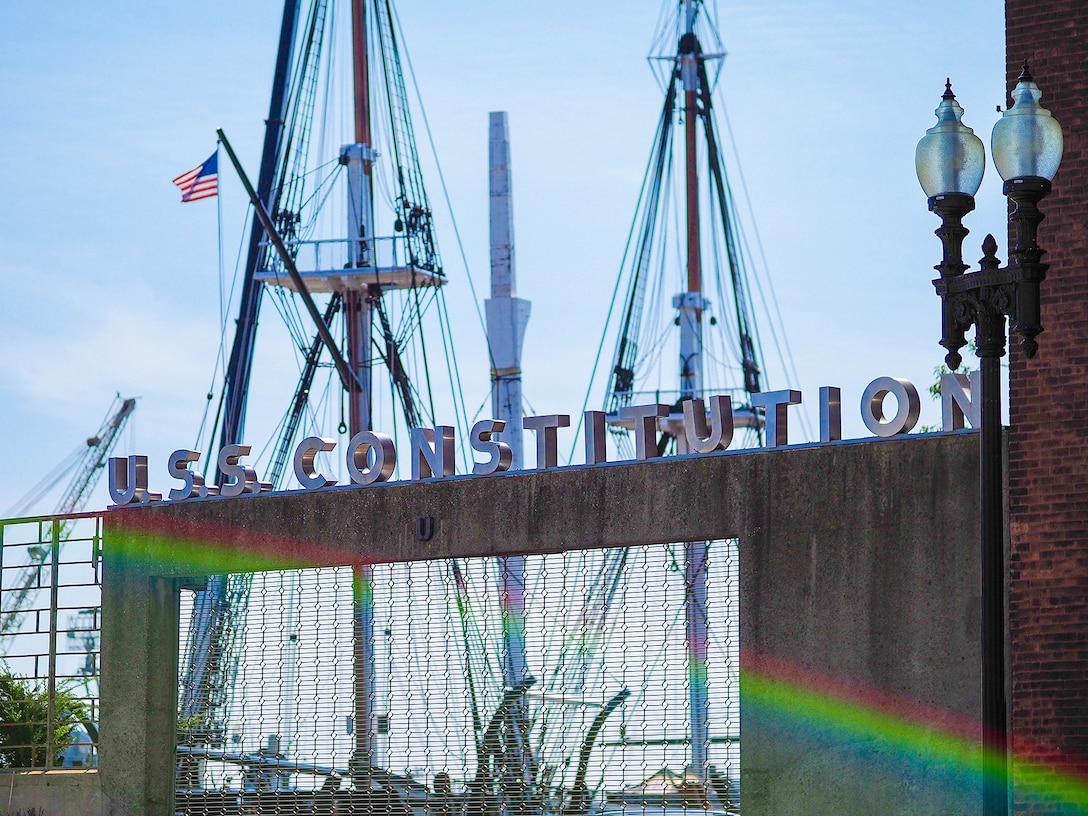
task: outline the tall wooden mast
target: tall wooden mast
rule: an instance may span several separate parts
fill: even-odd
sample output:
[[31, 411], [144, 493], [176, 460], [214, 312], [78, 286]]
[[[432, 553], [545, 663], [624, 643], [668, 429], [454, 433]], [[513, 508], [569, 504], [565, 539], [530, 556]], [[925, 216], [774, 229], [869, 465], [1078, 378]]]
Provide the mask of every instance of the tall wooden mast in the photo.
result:
[[674, 305], [680, 310], [680, 398], [702, 397], [702, 313], [706, 307], [702, 294], [700, 209], [697, 164], [697, 127], [699, 118], [698, 101], [700, 94], [700, 47], [694, 28], [698, 4], [696, 0], [684, 0], [684, 32], [680, 38], [678, 58], [684, 97], [685, 173], [687, 260], [687, 290], [674, 298]]
[[[354, 144], [342, 148], [341, 161], [348, 169], [348, 238], [353, 240], [349, 248], [349, 265], [365, 268], [374, 264], [374, 245], [372, 166], [373, 160], [370, 109], [366, 0], [352, 0], [354, 104]], [[359, 564], [353, 570], [353, 626], [355, 767], [364, 770], [373, 765], [375, 736], [373, 704], [376, 688], [374, 652], [373, 567]], [[371, 390], [372, 386], [371, 348], [373, 303], [380, 295], [375, 284], [364, 288], [350, 288], [344, 293], [349, 359], [356, 377], [349, 394], [349, 427], [351, 435], [371, 430], [372, 418]]]
[[[354, 144], [342, 147], [341, 162], [347, 166], [349, 191], [348, 213], [349, 265], [359, 267], [372, 266], [374, 245], [372, 167], [373, 159], [370, 112], [366, 0], [352, 0], [354, 103]], [[365, 430], [371, 430], [372, 416], [371, 400], [372, 378], [371, 356], [372, 294], [369, 288], [352, 288], [345, 292], [345, 313], [348, 329], [349, 358], [357, 380], [349, 396], [349, 427], [352, 435]]]
[[[695, 29], [698, 0], [684, 0], [684, 32], [680, 38], [678, 59], [684, 96], [685, 151], [687, 224], [687, 291], [676, 296], [673, 303], [679, 310], [680, 338], [680, 399], [703, 398], [703, 359], [702, 313], [708, 306], [702, 295], [701, 247], [696, 129], [700, 114], [697, 105], [700, 94], [701, 63], [703, 58]], [[687, 648], [691, 770], [705, 786], [709, 775], [709, 707], [707, 665], [708, 626], [707, 607], [709, 547], [707, 541], [685, 542], [685, 636]]]

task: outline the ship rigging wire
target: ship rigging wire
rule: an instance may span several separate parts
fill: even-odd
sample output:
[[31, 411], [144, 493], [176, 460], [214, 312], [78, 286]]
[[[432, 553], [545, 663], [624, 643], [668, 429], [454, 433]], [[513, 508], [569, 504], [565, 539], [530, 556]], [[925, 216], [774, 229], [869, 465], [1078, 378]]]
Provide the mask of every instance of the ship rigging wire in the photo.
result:
[[[346, 32], [329, 0], [315, 0], [296, 30], [277, 165], [267, 208], [293, 256], [313, 241], [336, 217], [343, 218], [342, 208], [332, 195], [346, 177], [341, 161], [311, 162], [313, 150], [336, 150], [328, 141], [344, 131], [346, 106], [334, 104], [339, 89], [336, 50], [329, 46]], [[435, 240], [433, 220], [423, 183], [401, 60], [407, 62], [414, 92], [471, 292], [476, 293], [418, 85], [391, 2], [378, 0], [367, 17], [377, 69], [371, 75], [374, 103], [371, 114], [392, 124], [388, 129], [374, 127], [372, 144], [387, 160], [374, 163], [377, 198], [387, 200], [396, 218], [388, 262], [444, 276]], [[409, 428], [436, 423], [435, 340], [439, 341], [451, 402], [462, 444], [458, 446], [463, 467], [471, 467], [466, 439], [468, 415], [443, 286], [400, 292], [388, 288], [374, 300], [374, 332], [368, 340], [375, 368], [382, 366], [388, 373], [386, 389], [374, 382], [373, 415], [398, 436]], [[287, 476], [288, 453], [300, 430], [319, 429], [318, 417], [339, 407], [342, 433], [344, 394], [334, 401], [332, 377], [296, 297], [277, 285], [269, 296], [291, 345], [295, 346], [299, 382], [292, 402], [254, 458], [256, 468], [279, 489]], [[244, 620], [252, 578], [232, 575], [214, 597], [202, 592], [194, 622], [203, 613], [210, 628], [198, 637], [191, 631], [189, 641], [197, 649], [210, 636], [218, 644], [206, 671], [218, 691], [197, 691], [188, 677], [183, 684], [183, 698], [214, 697], [224, 703], [218, 711], [228, 710], [240, 643], [240, 620]], [[220, 350], [213, 368], [213, 381], [225, 368], [226, 316], [234, 299], [243, 268], [240, 250], [229, 298], [220, 257]], [[256, 266], [275, 277], [283, 267], [265, 240]], [[229, 396], [223, 387], [211, 425], [207, 449], [219, 433]], [[197, 435], [198, 447], [208, 430], [212, 399], [207, 398]], [[268, 285], [257, 284], [253, 322]], [[328, 300], [327, 320], [339, 309], [336, 293]], [[425, 326], [432, 318], [438, 325], [437, 339]], [[240, 413], [231, 420], [238, 426], [245, 413], [244, 396]]]
[[80, 443], [63, 459], [37, 483], [15, 502], [7, 512], [7, 517], [12, 518], [26, 515], [65, 478], [69, 476], [75, 467], [85, 456], [88, 445], [85, 441]]
[[[731, 393], [735, 409], [743, 410], [750, 394], [764, 389], [768, 369], [759, 330], [768, 331], [781, 376], [797, 376], [755, 219], [732, 128], [726, 114], [724, 131], [717, 128], [715, 108], [725, 112], [718, 81], [722, 59], [716, 59], [718, 71], [709, 72], [705, 62], [724, 53], [706, 54], [700, 49], [697, 62], [699, 79], [695, 114], [703, 138], [697, 161], [700, 183], [704, 288], [715, 297], [711, 311], [702, 317], [702, 357], [709, 366], [701, 393]], [[673, 178], [674, 153], [683, 147], [672, 134], [686, 114], [679, 95], [680, 59], [675, 42], [681, 27], [676, 4], [665, 4], [651, 51], [651, 66], [668, 65], [662, 89], [665, 97], [624, 253], [581, 410], [585, 410], [599, 381], [605, 344], [614, 336], [615, 349], [607, 379], [606, 413], [613, 417], [638, 395], [654, 394], [656, 401], [672, 402], [676, 387], [665, 363], [675, 336], [669, 329], [674, 317], [664, 307], [671, 270], [684, 270], [680, 241], [684, 234], [678, 223], [684, 208], [679, 180]], [[719, 137], [726, 134], [747, 210], [743, 220], [738, 210]], [[696, 17], [714, 51], [721, 51], [717, 25], [699, 3]], [[625, 431], [613, 427], [611, 436], [621, 454], [628, 450]], [[803, 412], [797, 418], [803, 433], [810, 434]], [[620, 310], [619, 291], [622, 286], [626, 293]], [[763, 320], [756, 320], [757, 306]]]
[[[434, 291], [413, 290], [412, 294], [384, 293], [375, 311], [379, 328], [369, 339], [375, 353], [375, 363], [381, 362], [392, 375], [401, 363], [394, 362], [403, 354], [402, 362], [412, 377], [398, 382], [396, 375], [386, 378], [384, 388], [376, 384], [375, 393], [381, 388], [388, 400], [376, 401], [376, 411], [389, 410], [395, 439], [402, 433], [401, 421], [412, 426], [406, 401], [410, 400], [433, 422], [435, 409], [430, 367], [423, 328], [424, 316], [437, 318], [445, 367], [453, 399], [453, 411], [462, 434], [470, 425], [457, 361], [450, 334], [450, 322], [444, 287], [434, 287]], [[485, 622], [503, 618], [495, 578], [489, 566], [476, 563], [473, 592], [469, 593], [462, 567], [454, 560], [446, 565], [446, 577], [452, 576], [458, 592], [446, 594], [446, 607], [453, 620], [458, 620], [464, 634], [465, 648], [463, 664], [470, 689], [474, 739], [483, 733], [483, 720], [501, 697], [503, 673], [496, 656], [500, 649], [494, 628], [489, 631]], [[585, 598], [580, 618], [591, 623], [592, 628], [587, 631], [588, 624], [564, 623], [544, 648], [544, 655], [559, 654], [561, 663], [568, 665], [588, 659], [591, 654], [601, 651], [608, 638], [609, 616], [619, 584], [630, 569], [627, 550], [619, 554], [607, 554], [601, 559], [586, 558], [585, 564], [601, 565], [601, 569], [587, 570], [578, 581]], [[324, 203], [335, 204], [328, 195], [342, 175], [340, 166], [327, 173], [330, 161], [307, 172], [300, 158], [304, 152], [302, 145], [309, 144], [309, 130], [296, 133], [295, 127], [309, 128], [307, 121], [297, 122], [300, 99], [312, 99], [295, 94], [291, 104], [292, 116], [286, 133], [283, 166], [303, 167], [304, 173], [286, 181], [280, 176], [277, 217], [300, 216], [295, 223], [299, 240], [318, 234], [318, 216], [303, 220], [300, 213], [313, 209], [325, 210]], [[281, 456], [301, 427], [317, 428], [319, 415], [339, 405], [343, 423], [343, 396], [331, 376], [323, 376], [323, 385], [314, 385], [316, 374], [329, 375], [328, 365], [320, 362], [321, 347], [317, 346], [313, 361], [296, 361], [300, 378], [299, 389], [306, 388], [300, 408], [297, 402], [290, 407], [276, 427], [275, 436], [267, 441], [257, 459], [263, 462], [274, 449], [269, 475], [278, 484], [286, 470], [286, 456]], [[380, 130], [376, 132], [375, 146], [390, 150], [393, 162], [375, 163], [375, 188], [394, 210], [427, 201], [417, 194], [412, 174], [405, 175], [400, 161], [418, 162], [418, 154], [402, 159], [398, 147], [398, 136], [395, 128], [386, 144]], [[227, 651], [240, 649], [240, 622], [247, 617], [246, 596], [250, 588], [244, 577], [229, 584], [225, 597], [228, 604], [234, 604], [234, 616], [224, 618], [223, 645]], [[273, 300], [294, 346], [302, 353], [314, 348], [294, 297], [281, 292]], [[555, 736], [545, 740], [542, 733], [536, 756], [541, 765], [542, 776], [549, 784], [559, 768], [570, 767], [572, 755], [556, 758], [551, 754], [562, 731], [554, 722], [548, 725], [546, 712], [536, 724], [542, 732], [550, 727]], [[421, 112], [422, 102], [395, 11], [388, 2], [384, 7], [392, 23], [378, 39], [384, 53], [397, 53], [406, 61]], [[425, 112], [423, 120], [455, 234], [479, 321], [483, 327], [484, 321], [459, 234]], [[661, 295], [668, 250], [643, 246], [645, 267], [642, 271], [649, 277], [650, 295]], [[331, 67], [322, 71], [312, 67], [308, 57], [295, 63], [296, 82], [315, 86], [323, 79], [324, 101], [330, 103], [334, 94]], [[420, 267], [432, 261], [440, 271], [436, 246], [433, 255], [429, 255], [426, 240], [412, 244], [406, 240], [407, 258], [394, 257], [394, 261], [421, 261]], [[658, 316], [649, 316], [648, 325], [658, 327], [660, 337], [641, 346], [660, 359], [664, 352], [668, 323]], [[389, 94], [398, 84], [398, 79], [385, 77], [386, 99], [379, 94], [374, 109], [391, 113], [401, 109]], [[604, 661], [582, 672], [593, 677], [597, 688], [605, 677], [614, 685], [623, 682]], [[320, 38], [315, 33], [316, 4], [304, 27], [306, 48], [316, 48]], [[665, 191], [663, 199], [666, 213], [678, 219], [678, 202]], [[533, 594], [547, 595], [547, 572], [537, 573]], [[335, 10], [328, 10], [328, 39], [334, 37], [336, 17]], [[317, 185], [307, 196], [304, 175], [316, 173]], [[407, 106], [404, 79], [401, 75], [395, 95]], [[428, 584], [432, 574], [442, 575], [442, 567], [437, 562], [427, 566]], [[626, 261], [637, 226], [634, 222], [623, 253]], [[558, 666], [551, 673], [551, 687], [562, 686]], [[410, 656], [416, 673], [424, 672], [418, 653]], [[470, 467], [467, 444], [459, 446], [465, 468]], [[654, 659], [666, 655], [666, 645], [659, 644], [656, 651], [648, 652]], [[327, 103], [320, 119], [322, 132], [330, 117]], [[608, 313], [610, 318], [621, 282], [618, 278]], [[594, 367], [595, 373], [605, 339], [603, 334]], [[401, 132], [401, 137], [415, 139], [409, 128]], [[672, 165], [666, 161], [666, 179], [671, 179]], [[645, 684], [634, 700], [643, 700], [646, 693]], [[219, 423], [218, 413], [211, 433], [214, 440]], [[224, 711], [233, 705], [229, 698], [222, 701]], [[675, 628], [678, 611], [667, 622]], [[229, 678], [230, 669], [228, 665], [219, 670]], [[279, 261], [266, 259], [266, 265], [275, 267]], [[662, 274], [649, 275], [651, 266]], [[474, 603], [473, 595], [484, 598], [482, 602]], [[317, 141], [324, 143], [326, 135], [323, 131]], [[225, 691], [230, 692], [234, 685], [228, 681]], [[233, 297], [239, 263], [231, 290]], [[576, 621], [580, 614], [572, 612], [571, 620]], [[394, 410], [399, 399], [402, 411]], [[640, 208], [645, 190], [640, 190]], [[203, 431], [208, 410], [200, 426]], [[332, 60], [323, 60], [326, 66], [331, 66]], [[377, 27], [376, 15], [370, 23]], [[315, 90], [313, 100], [322, 94]], [[654, 195], [663, 196], [660, 187]], [[272, 438], [280, 440], [273, 448]], [[341, 393], [340, 399], [334, 398], [333, 393]], [[222, 318], [224, 336], [226, 321]], [[399, 251], [394, 241], [393, 252]], [[311, 379], [306, 383], [307, 370]]]
[[[494, 368], [494, 358], [490, 346], [485, 319], [480, 307], [481, 300], [477, 294], [473, 275], [465, 252], [460, 230], [457, 223], [445, 178], [438, 156], [429, 121], [410, 56], [405, 48], [404, 56], [412, 84], [438, 177], [462, 264], [468, 284], [479, 326], [487, 344], [487, 351], [491, 367]], [[395, 6], [391, 7], [397, 30], [401, 32], [402, 42], [404, 38], [399, 17]]]

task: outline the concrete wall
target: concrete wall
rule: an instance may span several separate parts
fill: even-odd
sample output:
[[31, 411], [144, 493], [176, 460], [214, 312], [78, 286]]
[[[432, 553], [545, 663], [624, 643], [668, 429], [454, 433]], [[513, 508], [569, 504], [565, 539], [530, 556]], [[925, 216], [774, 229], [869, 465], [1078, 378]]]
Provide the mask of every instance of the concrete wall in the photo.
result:
[[746, 814], [969, 814], [980, 813], [979, 738], [981, 672], [977, 453], [971, 437], [813, 450], [768, 471], [754, 491], [741, 542], [741, 626], [742, 812]]
[[[107, 513], [104, 555], [101, 774], [107, 814], [165, 814], [169, 812], [177, 662], [178, 587], [195, 577], [226, 571], [507, 554], [733, 537], [741, 540], [742, 738], [742, 809], [746, 816], [783, 813], [969, 813], [979, 808], [976, 744], [979, 689], [976, 436], [959, 434], [667, 459], [414, 484], [403, 483], [130, 508]], [[435, 536], [425, 543], [415, 539], [417, 519], [434, 518]]]
[[0, 800], [5, 806], [4, 813], [13, 816], [33, 811], [40, 816], [89, 816], [100, 813], [102, 809], [100, 781], [96, 769], [82, 770], [68, 770], [0, 772]]

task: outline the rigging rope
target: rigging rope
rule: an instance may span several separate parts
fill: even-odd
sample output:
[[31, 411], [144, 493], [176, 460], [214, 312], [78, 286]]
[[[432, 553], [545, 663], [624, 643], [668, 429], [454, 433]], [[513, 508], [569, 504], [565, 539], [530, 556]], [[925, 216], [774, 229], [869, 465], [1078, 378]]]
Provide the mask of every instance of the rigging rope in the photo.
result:
[[[220, 374], [226, 363], [226, 342], [228, 319], [239, 279], [239, 272], [242, 266], [242, 255], [246, 242], [244, 230], [240, 235], [234, 270], [229, 293], [224, 301], [223, 295], [225, 276], [222, 249], [224, 232], [221, 201], [222, 191], [218, 197], [217, 240], [221, 248], [219, 253], [218, 284], [220, 299], [219, 343], [209, 385], [206, 392], [205, 405], [195, 438], [194, 450], [212, 450], [218, 431], [218, 426], [226, 400], [226, 387], [220, 388], [215, 418], [208, 439], [207, 445], [202, 445], [208, 414]], [[247, 209], [250, 213], [252, 209], [250, 204]]]
[[[794, 382], [800, 382], [776, 295], [773, 280], [768, 273], [768, 265], [760, 233], [755, 226], [754, 213], [748, 188], [741, 164], [727, 109], [721, 104], [721, 108], [731, 144], [745, 201], [753, 226], [753, 231], [761, 265], [764, 274], [756, 277], [756, 284], [772, 334], [772, 338], [781, 363]], [[804, 412], [800, 412], [799, 417], [802, 428], [807, 435], [811, 435]], [[770, 292], [769, 300], [763, 293], [761, 280], [766, 277], [767, 286]], [[770, 308], [773, 304], [773, 316]]]
[[[675, 80], [669, 88], [659, 121], [651, 156], [644, 174], [635, 209], [635, 216], [630, 227], [620, 265], [621, 274], [617, 276], [587, 388], [575, 430], [575, 441], [581, 429], [608, 333], [623, 276], [622, 272], [633, 249], [637, 255], [642, 253], [642, 239], [645, 235], [645, 223], [636, 248], [634, 243], [640, 212], [648, 213], [656, 210], [656, 196], [661, 188], [653, 182], [660, 179], [660, 172], [655, 172], [664, 161], [664, 145], [668, 138], [667, 133], [671, 124], [671, 114], [675, 97]], [[615, 360], [625, 353], [625, 340], [630, 319], [630, 295], [624, 310], [624, 316], [613, 368], [608, 375], [608, 394], [613, 393], [618, 364]], [[576, 440], [572, 445], [569, 461], [573, 460], [573, 454], [577, 444]], [[639, 264], [636, 260], [630, 275], [634, 276]], [[632, 291], [638, 283], [632, 282]], [[649, 199], [653, 199], [652, 207]]]
[[[665, 85], [666, 99], [635, 213], [617, 283], [627, 287], [604, 404], [607, 413], [614, 416], [637, 395], [655, 387], [658, 401], [672, 402], [672, 397], [662, 400], [662, 394], [676, 394], [676, 385], [663, 382], [665, 349], [672, 344], [669, 328], [676, 313], [667, 314], [665, 286], [672, 269], [681, 271], [686, 267], [678, 239], [684, 235], [678, 227], [670, 237], [670, 226], [681, 214], [680, 192], [672, 176], [674, 151], [681, 147], [671, 133], [678, 114], [679, 56], [669, 59], [669, 80]], [[752, 252], [743, 231], [719, 144], [713, 108], [718, 75], [711, 82], [702, 48], [698, 49], [699, 105], [694, 115], [702, 119], [705, 150], [700, 158], [700, 175], [705, 174], [710, 191], [709, 202], [703, 205], [714, 228], [702, 241], [703, 251], [712, 255], [721, 323], [711, 314], [701, 330], [704, 360], [715, 365], [706, 374], [703, 391], [737, 392], [731, 384], [737, 369], [726, 361], [734, 355], [739, 359], [743, 393], [750, 394], [763, 390], [766, 364], [755, 317], [756, 297], [768, 319], [784, 372], [797, 376], [780, 331], [781, 320], [771, 316], [772, 307], [762, 277], [750, 272]], [[617, 285], [594, 363], [583, 412], [603, 354], [603, 341], [611, 327]], [[703, 13], [703, 33], [720, 46], [716, 23]], [[663, 48], [671, 33], [670, 25], [660, 28], [653, 49]], [[731, 330], [736, 350], [724, 344], [724, 331]], [[617, 443], [626, 435], [622, 429], [609, 427]], [[679, 257], [674, 262], [666, 248], [674, 245]], [[735, 157], [737, 147], [729, 130]], [[698, 3], [696, 13], [706, 10]]]
[[[494, 360], [490, 346], [485, 318], [480, 307], [481, 300], [477, 293], [471, 269], [468, 263], [463, 243], [450, 198], [448, 189], [438, 156], [432, 133], [410, 56], [405, 47], [405, 60], [418, 104], [430, 148], [458, 248], [463, 267], [472, 297], [475, 312], [482, 332], [485, 338], [490, 365], [494, 369]], [[393, 13], [397, 29], [401, 30], [400, 21], [394, 6]]]
[[88, 446], [85, 440], [77, 445], [75, 449], [63, 459], [23, 496], [18, 499], [6, 513], [9, 518], [24, 516], [46, 495], [54, 489], [76, 466], [82, 459]]

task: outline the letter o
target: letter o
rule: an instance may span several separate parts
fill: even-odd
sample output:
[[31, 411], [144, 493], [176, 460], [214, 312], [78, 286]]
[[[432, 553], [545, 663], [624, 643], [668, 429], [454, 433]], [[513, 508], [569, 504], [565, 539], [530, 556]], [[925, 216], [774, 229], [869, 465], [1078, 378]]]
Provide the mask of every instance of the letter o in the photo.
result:
[[[916, 426], [920, 413], [920, 399], [916, 388], [910, 381], [902, 378], [881, 377], [872, 381], [866, 388], [861, 399], [861, 416], [866, 427], [877, 436], [886, 438], [910, 432]], [[883, 407], [885, 398], [889, 393], [895, 396], [898, 404], [896, 414], [890, 419], [885, 419]]]
[[[396, 465], [396, 453], [392, 438], [385, 434], [369, 431], [362, 431], [353, 436], [347, 446], [346, 463], [350, 478], [354, 484], [363, 485], [387, 481], [392, 475]], [[374, 452], [373, 466], [368, 464], [370, 450]]]

